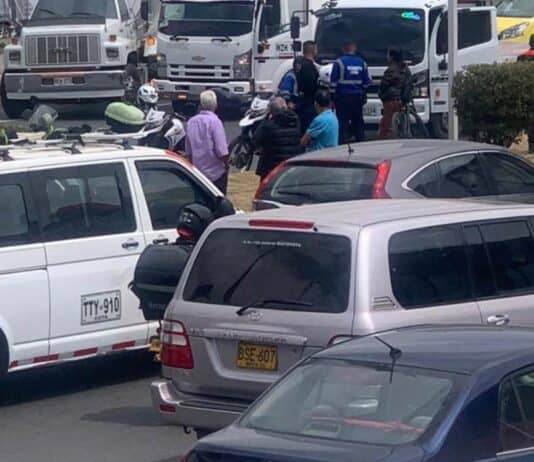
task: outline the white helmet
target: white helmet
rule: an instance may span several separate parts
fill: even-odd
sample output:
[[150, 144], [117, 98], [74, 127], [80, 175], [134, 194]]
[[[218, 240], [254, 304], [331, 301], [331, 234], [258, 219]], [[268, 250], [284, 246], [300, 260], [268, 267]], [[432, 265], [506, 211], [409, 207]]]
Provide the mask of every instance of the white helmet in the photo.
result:
[[143, 84], [139, 89], [137, 95], [137, 102], [138, 106], [143, 107], [153, 107], [157, 104], [159, 97], [156, 89], [152, 85], [148, 84]]

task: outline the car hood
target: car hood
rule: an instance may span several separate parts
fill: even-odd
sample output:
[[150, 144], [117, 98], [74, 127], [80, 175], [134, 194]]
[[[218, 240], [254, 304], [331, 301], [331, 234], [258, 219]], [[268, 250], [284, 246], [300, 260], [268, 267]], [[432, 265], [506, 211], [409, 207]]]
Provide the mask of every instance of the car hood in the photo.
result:
[[198, 462], [211, 462], [211, 456], [215, 462], [221, 454], [261, 462], [354, 462], [356, 453], [358, 462], [420, 462], [424, 454], [421, 448], [414, 446], [390, 447], [352, 443], [315, 438], [273, 434], [254, 430], [233, 425], [199, 441], [194, 448]]

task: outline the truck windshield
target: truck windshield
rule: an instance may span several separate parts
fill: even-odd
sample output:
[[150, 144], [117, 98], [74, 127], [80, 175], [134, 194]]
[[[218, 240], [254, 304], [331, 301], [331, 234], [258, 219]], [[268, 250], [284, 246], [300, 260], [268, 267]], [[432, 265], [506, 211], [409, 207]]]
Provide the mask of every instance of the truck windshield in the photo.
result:
[[188, 1], [190, 2], [166, 2], [162, 5], [159, 28], [162, 33], [174, 36], [238, 36], [246, 34], [252, 31], [252, 24], [254, 9], [254, 1], [232, 1], [198, 2]]
[[534, 0], [503, 0], [497, 4], [497, 12], [498, 16], [505, 17], [534, 17]]
[[359, 9], [335, 10], [320, 16], [317, 28], [317, 42], [320, 60], [325, 61], [331, 61], [337, 58], [340, 54], [344, 40], [349, 36], [356, 41], [360, 53], [370, 66], [387, 66], [387, 50], [391, 47], [401, 48], [408, 64], [412, 65], [420, 63], [425, 57], [425, 11], [417, 9], [413, 10], [386, 8], [357, 8]]
[[100, 17], [112, 19], [117, 19], [118, 17], [115, 2], [114, 0], [92, 0], [88, 1], [72, 0], [39, 0], [35, 8], [32, 16], [32, 20], [40, 20], [56, 18], [89, 17]]

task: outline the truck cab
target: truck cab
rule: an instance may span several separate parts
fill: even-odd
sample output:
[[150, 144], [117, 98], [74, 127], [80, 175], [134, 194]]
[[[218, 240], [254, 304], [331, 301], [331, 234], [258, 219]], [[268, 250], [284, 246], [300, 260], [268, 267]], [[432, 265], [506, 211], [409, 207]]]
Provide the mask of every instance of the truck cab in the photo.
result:
[[[332, 63], [340, 55], [343, 42], [347, 37], [354, 39], [358, 46], [358, 51], [368, 64], [372, 83], [368, 91], [368, 102], [364, 109], [365, 123], [375, 127], [381, 119], [382, 104], [378, 96], [380, 81], [387, 67], [387, 50], [392, 47], [401, 49], [415, 79], [414, 104], [422, 120], [430, 125], [435, 136], [446, 137], [448, 130], [448, 51], [447, 0], [378, 0], [371, 4], [365, 0], [340, 0], [316, 12], [318, 19], [316, 34], [320, 64]], [[495, 7], [463, 7], [459, 11], [459, 43], [458, 64], [460, 68], [470, 64], [493, 63], [496, 59], [498, 42], [497, 37]]]
[[83, 2], [78, 0], [38, 0], [29, 20], [19, 25], [17, 34], [6, 48], [4, 53], [5, 69], [2, 80], [1, 94], [5, 112], [12, 118], [18, 117], [35, 100], [73, 101], [120, 98], [128, 91], [133, 92], [134, 87], [141, 82], [137, 67], [141, 55], [140, 49], [144, 26], [139, 13], [139, 0], [92, 0]]
[[300, 16], [302, 26], [302, 36], [304, 40], [313, 38], [315, 19], [309, 10], [320, 5], [323, 0], [295, 0], [287, 2], [282, 0], [205, 0], [189, 1], [164, 0], [162, 4], [157, 35], [159, 67], [156, 82], [160, 94], [171, 98], [178, 104], [182, 102], [197, 102], [201, 91], [211, 88], [222, 88], [243, 105], [249, 104], [255, 91], [269, 93], [275, 91], [284, 74], [291, 68], [294, 55], [290, 33], [291, 18], [295, 13]]

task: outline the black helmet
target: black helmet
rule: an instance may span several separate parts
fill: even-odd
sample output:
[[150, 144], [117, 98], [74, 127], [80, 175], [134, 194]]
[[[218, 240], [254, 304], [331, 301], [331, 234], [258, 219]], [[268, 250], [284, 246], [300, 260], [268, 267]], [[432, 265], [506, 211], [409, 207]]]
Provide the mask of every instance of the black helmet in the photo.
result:
[[192, 203], [181, 208], [178, 219], [177, 230], [180, 237], [182, 239], [195, 242], [199, 239], [203, 232], [214, 219], [213, 212], [207, 207], [196, 203]]

